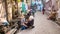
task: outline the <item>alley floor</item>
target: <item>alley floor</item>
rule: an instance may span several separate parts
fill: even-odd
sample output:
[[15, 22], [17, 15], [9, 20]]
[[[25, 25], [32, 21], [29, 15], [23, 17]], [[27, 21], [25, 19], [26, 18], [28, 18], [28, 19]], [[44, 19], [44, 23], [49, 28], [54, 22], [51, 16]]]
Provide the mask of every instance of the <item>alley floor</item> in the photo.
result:
[[34, 24], [35, 28], [31, 29], [29, 29], [21, 31], [19, 30], [17, 34], [60, 34], [60, 26], [59, 26], [54, 22], [50, 20], [47, 20], [47, 16], [46, 15], [42, 15], [42, 13], [40, 12], [36, 12], [34, 19], [35, 17], [34, 21], [35, 20]]

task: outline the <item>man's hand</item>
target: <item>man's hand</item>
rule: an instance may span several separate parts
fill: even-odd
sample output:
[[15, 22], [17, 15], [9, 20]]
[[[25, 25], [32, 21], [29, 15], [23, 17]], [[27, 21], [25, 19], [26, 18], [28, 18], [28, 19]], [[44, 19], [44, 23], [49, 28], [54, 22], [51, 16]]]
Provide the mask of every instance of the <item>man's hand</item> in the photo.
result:
[[23, 23], [25, 24], [29, 23], [27, 22]]

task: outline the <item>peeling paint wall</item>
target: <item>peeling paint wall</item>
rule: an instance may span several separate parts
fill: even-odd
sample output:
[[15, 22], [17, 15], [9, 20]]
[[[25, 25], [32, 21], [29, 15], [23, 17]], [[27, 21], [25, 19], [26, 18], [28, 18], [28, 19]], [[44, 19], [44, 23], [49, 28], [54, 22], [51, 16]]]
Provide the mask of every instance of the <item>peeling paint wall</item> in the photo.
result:
[[58, 17], [56, 18], [60, 18], [60, 0], [58, 0], [58, 12], [57, 10], [58, 14]]
[[50, 6], [50, 9], [52, 5], [52, 1], [50, 0], [46, 3], [45, 4], [45, 10], [50, 10], [48, 9]]
[[2, 19], [6, 20], [6, 15], [5, 6], [4, 2], [3, 2], [0, 0], [1, 4], [0, 2], [0, 22]]

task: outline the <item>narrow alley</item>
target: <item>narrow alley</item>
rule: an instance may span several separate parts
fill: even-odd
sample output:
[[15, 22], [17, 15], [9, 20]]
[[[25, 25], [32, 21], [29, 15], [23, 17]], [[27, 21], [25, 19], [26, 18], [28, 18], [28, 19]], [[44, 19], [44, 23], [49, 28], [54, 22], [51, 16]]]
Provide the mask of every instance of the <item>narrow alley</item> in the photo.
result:
[[60, 34], [60, 0], [0, 0], [0, 34]]
[[34, 24], [35, 28], [31, 29], [29, 29], [21, 31], [19, 30], [20, 31], [16, 34], [60, 34], [60, 26], [59, 26], [54, 22], [50, 20], [48, 20], [46, 15], [41, 14], [41, 12], [36, 12], [35, 16], [35, 20]]

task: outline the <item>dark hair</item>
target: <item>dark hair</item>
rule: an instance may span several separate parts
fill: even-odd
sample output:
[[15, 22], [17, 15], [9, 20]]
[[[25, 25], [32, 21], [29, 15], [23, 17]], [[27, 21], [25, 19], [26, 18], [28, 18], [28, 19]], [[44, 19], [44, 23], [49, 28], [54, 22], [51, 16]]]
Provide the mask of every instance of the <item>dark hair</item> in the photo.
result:
[[57, 10], [52, 10], [55, 11]]

